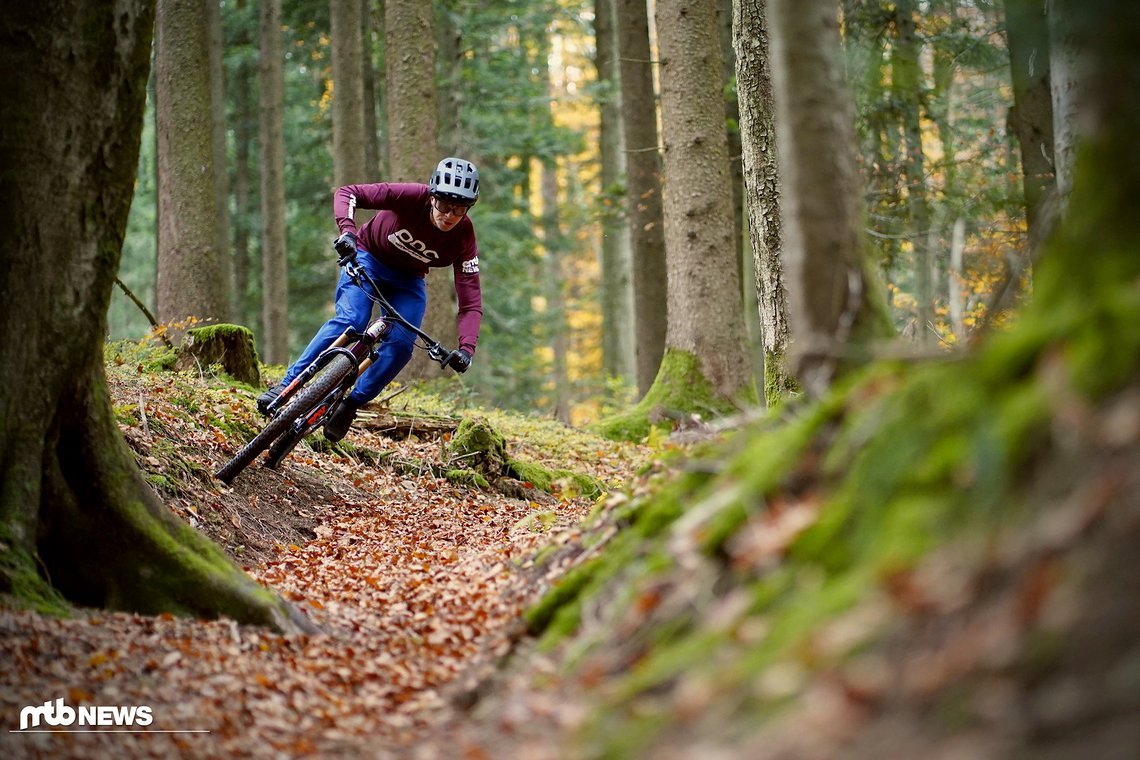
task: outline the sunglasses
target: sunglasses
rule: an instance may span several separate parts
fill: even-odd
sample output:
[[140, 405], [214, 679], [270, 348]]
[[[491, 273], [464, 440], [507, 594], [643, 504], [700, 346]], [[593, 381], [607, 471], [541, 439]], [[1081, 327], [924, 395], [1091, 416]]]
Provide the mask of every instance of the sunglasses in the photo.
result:
[[461, 217], [467, 213], [469, 207], [464, 205], [442, 201], [436, 198], [432, 198], [433, 202], [437, 211], [442, 215], [447, 215]]

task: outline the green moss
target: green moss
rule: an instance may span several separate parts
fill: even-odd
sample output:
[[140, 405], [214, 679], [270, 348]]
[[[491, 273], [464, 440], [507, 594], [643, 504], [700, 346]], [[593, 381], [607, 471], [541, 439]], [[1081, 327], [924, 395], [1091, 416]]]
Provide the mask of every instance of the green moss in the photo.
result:
[[222, 339], [236, 335], [246, 338], [252, 342], [254, 338], [252, 331], [244, 326], [226, 323], [219, 323], [193, 328], [187, 331], [187, 334], [196, 336], [200, 340], [207, 341], [222, 338]]
[[158, 490], [168, 494], [172, 494], [177, 492], [177, 488], [174, 482], [164, 475], [155, 473], [147, 475], [146, 480], [151, 486]]
[[42, 614], [66, 618], [71, 612], [66, 600], [38, 573], [36, 558], [22, 548], [20, 541], [12, 534], [10, 525], [0, 522], [0, 607], [32, 610]]
[[155, 350], [147, 361], [143, 365], [144, 370], [149, 373], [165, 371], [169, 371], [173, 369], [176, 363], [177, 355], [174, 350], [164, 348]]
[[678, 349], [667, 349], [655, 380], [643, 399], [631, 410], [602, 420], [593, 427], [594, 431], [608, 439], [633, 441], [646, 439], [653, 429], [672, 430], [674, 419], [683, 419], [695, 414], [704, 419], [710, 419], [738, 412], [742, 405], [755, 405], [756, 401], [754, 388], [740, 388], [736, 397], [728, 397], [718, 393], [701, 371], [699, 357]]
[[512, 459], [508, 459], [508, 471], [520, 479], [547, 493], [563, 494], [569, 497], [580, 495], [590, 498], [596, 498], [606, 491], [603, 484], [591, 476], [565, 469], [549, 469], [539, 464]]
[[497, 476], [503, 472], [507, 463], [505, 439], [484, 417], [472, 416], [462, 420], [451, 439], [446, 446], [446, 453], [452, 462], [462, 462], [465, 467], [482, 470], [488, 474]]
[[630, 706], [632, 714], [629, 720], [624, 722], [619, 730], [606, 732], [599, 738], [603, 739], [600, 746], [587, 755], [605, 760], [625, 760], [629, 758], [646, 757], [646, 749], [655, 737], [668, 728], [672, 719], [662, 711], [639, 709], [639, 705], [635, 704]]
[[[162, 572], [153, 577], [151, 583], [120, 586], [106, 602], [108, 607], [151, 613], [167, 611], [182, 615], [194, 615], [209, 612], [228, 615], [238, 620], [251, 621], [251, 613], [258, 607], [266, 612], [281, 609], [281, 601], [270, 591], [254, 583], [230, 561], [216, 544], [194, 529], [167, 514], [153, 515], [142, 500], [129, 500], [118, 504], [118, 515], [123, 520], [127, 535], [134, 534], [139, 538], [139, 546], [161, 564]], [[115, 594], [130, 594], [129, 600]], [[207, 594], [202, 599], [196, 598], [196, 594]], [[270, 623], [267, 616], [261, 622]]]
[[552, 607], [547, 618], [533, 625], [528, 621], [528, 628], [535, 633], [543, 633], [538, 643], [539, 650], [550, 651], [560, 642], [564, 640], [576, 631], [581, 621], [581, 605], [577, 603], [577, 595], [566, 600], [575, 602]]
[[593, 581], [604, 564], [602, 558], [594, 558], [572, 569], [554, 584], [536, 605], [527, 610], [524, 615], [528, 630], [533, 635], [542, 633], [561, 610], [572, 602], [578, 599], [584, 589]]
[[[546, 532], [557, 520], [557, 513], [552, 511], [537, 511], [529, 514], [520, 520], [513, 526], [513, 530], [521, 530], [533, 532]], [[534, 558], [536, 563], [540, 561], [538, 557]]]
[[777, 408], [784, 403], [799, 396], [801, 392], [798, 382], [788, 371], [785, 365], [785, 354], [781, 351], [765, 351], [763, 368], [764, 376], [764, 397], [766, 405], [769, 409]]
[[201, 372], [204, 367], [208, 374], [215, 376], [226, 376], [251, 388], [260, 387], [261, 381], [259, 364], [252, 332], [244, 326], [224, 323], [192, 328], [186, 332], [182, 345], [177, 352], [176, 367]]
[[132, 427], [140, 423], [139, 408], [137, 404], [113, 404], [113, 412], [118, 423], [123, 426]]
[[454, 468], [445, 471], [444, 476], [448, 481], [459, 485], [475, 487], [485, 490], [491, 490], [491, 485], [485, 476], [473, 470]]

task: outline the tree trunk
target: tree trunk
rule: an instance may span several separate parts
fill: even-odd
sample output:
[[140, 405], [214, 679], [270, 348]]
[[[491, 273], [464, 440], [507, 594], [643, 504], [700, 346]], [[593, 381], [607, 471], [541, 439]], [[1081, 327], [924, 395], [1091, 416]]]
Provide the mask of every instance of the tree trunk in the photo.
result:
[[234, 297], [234, 266], [231, 243], [230, 186], [227, 160], [226, 87], [223, 62], [224, 40], [219, 0], [203, 0], [208, 33], [210, 97], [212, 134], [213, 188], [216, 210], [215, 228], [217, 237], [216, 247], [222, 272], [224, 307], [227, 321], [235, 319], [236, 311], [236, 301]]
[[1006, 0], [1007, 31], [1014, 101], [1010, 118], [1020, 149], [1027, 224], [1031, 230], [1035, 228], [1041, 207], [1050, 190], [1055, 186], [1052, 156], [1054, 148], [1050, 69], [1049, 32], [1044, 5], [1034, 0]]
[[[252, 265], [250, 247], [250, 229], [255, 210], [251, 208], [250, 165], [251, 146], [257, 138], [257, 116], [253, 100], [253, 65], [249, 57], [243, 57], [238, 65], [233, 90], [233, 97], [236, 117], [234, 126], [235, 156], [233, 189], [234, 195], [234, 214], [232, 219], [234, 234], [234, 319], [241, 324], [251, 328], [257, 325], [257, 313], [251, 293], [251, 277]], [[243, 29], [240, 40], [241, 45], [252, 45], [251, 35]], [[239, 10], [244, 8], [246, 0], [239, 0], [238, 6]]]
[[728, 200], [732, 195], [727, 142], [723, 121], [724, 107], [720, 32], [715, 5], [690, 4], [685, 0], [658, 0], [656, 14], [661, 64], [661, 84], [665, 164], [664, 198], [669, 310], [666, 352], [681, 351], [698, 358], [699, 370], [719, 397], [734, 401], [752, 400], [751, 373], [741, 298], [739, 253], [734, 247], [734, 213]]
[[725, 99], [725, 120], [728, 145], [729, 167], [733, 216], [734, 220], [734, 246], [740, 265], [741, 278], [743, 274], [744, 240], [744, 186], [742, 160], [742, 137], [739, 125], [740, 120], [738, 87], [732, 87], [736, 72], [735, 51], [733, 37], [733, 0], [718, 0], [718, 21], [723, 68], [722, 77], [723, 91], [728, 94]]
[[46, 4], [7, 4], [0, 27], [0, 68], [22, 74], [7, 83], [5, 128], [0, 134], [0, 161], [7, 179], [0, 188], [0, 218], [7, 233], [0, 245], [0, 380], [0, 592], [41, 608], [57, 602], [57, 592], [79, 603], [150, 613], [167, 611], [205, 616], [228, 615], [239, 621], [272, 625], [281, 630], [312, 629], [291, 607], [251, 581], [212, 543], [171, 515], [144, 482], [114, 419], [101, 360], [106, 313], [123, 243], [136, 166], [154, 20], [154, 3], [59, 0]]
[[553, 412], [554, 418], [566, 424], [570, 424], [570, 410], [571, 404], [568, 368], [569, 340], [569, 329], [566, 322], [566, 289], [563, 248], [565, 243], [560, 229], [558, 204], [559, 200], [557, 161], [553, 158], [543, 161], [541, 184], [542, 207], [541, 227], [545, 259], [541, 265], [547, 299], [546, 316], [544, 324], [552, 354], [551, 369]]
[[462, 28], [456, 24], [455, 17], [448, 9], [448, 3], [437, 4], [437, 13], [435, 18], [437, 41], [438, 91], [438, 113], [439, 147], [443, 155], [462, 155], [466, 152], [460, 119], [464, 96], [463, 77]]
[[877, 265], [889, 274], [900, 257], [900, 243], [905, 232], [897, 210], [904, 206], [901, 197], [900, 162], [896, 132], [896, 108], [888, 89], [892, 78], [888, 69], [889, 54], [888, 33], [890, 10], [884, 7], [884, 0], [843, 0], [843, 36], [848, 80], [855, 89], [857, 102], [865, 103], [865, 126], [859, 136], [859, 153], [866, 178], [868, 203], [867, 219], [877, 235], [867, 240], [868, 253]]
[[[435, 49], [434, 16], [432, 5], [415, 0], [387, 0], [385, 4], [385, 43], [387, 51], [389, 158], [392, 181], [426, 183], [440, 157], [438, 148], [439, 134], [437, 95], [435, 79]], [[423, 325], [424, 331], [450, 348], [456, 340], [456, 301], [451, 271], [432, 270], [427, 277], [427, 305]], [[430, 361], [425, 352], [417, 351], [401, 376], [405, 381], [440, 378], [439, 367]]]
[[375, 22], [374, 9], [370, 0], [363, 0], [361, 25], [362, 47], [362, 73], [363, 95], [364, 139], [363, 176], [370, 182], [381, 176], [381, 167], [378, 120], [377, 114], [376, 74], [373, 62], [373, 55], [375, 43]]
[[782, 185], [781, 204], [785, 235], [783, 260], [792, 340], [789, 346], [790, 363], [803, 389], [814, 397], [823, 394], [847, 357], [852, 333], [870, 302], [859, 246], [859, 187], [855, 159], [853, 104], [845, 87], [835, 5], [827, 0], [775, 0], [771, 1], [772, 62]]
[[[1030, 308], [1042, 324], [1070, 331], [1055, 349], [1079, 364], [1065, 371], [1077, 389], [1096, 395], [1136, 380], [1140, 345], [1136, 282], [1140, 282], [1140, 216], [1134, 211], [1140, 193], [1140, 152], [1136, 148], [1136, 136], [1140, 131], [1140, 78], [1136, 42], [1140, 37], [1140, 5], [1102, 0], [1053, 0], [1050, 5], [1051, 25], [1063, 23], [1063, 44], [1058, 45], [1059, 34], [1051, 36], [1054, 115], [1058, 146], [1058, 177], [1069, 176], [1068, 207], [1035, 275], [1035, 302]], [[1064, 169], [1062, 155], [1080, 144], [1076, 165]]]
[[334, 185], [338, 186], [373, 181], [365, 169], [364, 73], [362, 43], [362, 0], [331, 0], [330, 5], [333, 91], [332, 106]]
[[920, 61], [920, 46], [914, 20], [915, 0], [900, 0], [896, 4], [896, 25], [898, 38], [892, 66], [895, 100], [900, 106], [906, 155], [904, 163], [907, 192], [907, 206], [910, 218], [910, 241], [914, 250], [915, 294], [917, 305], [917, 329], [915, 334], [920, 344], [929, 343], [933, 335], [931, 328], [933, 321], [933, 256], [929, 243], [930, 215], [927, 197], [925, 159], [922, 141], [921, 116], [921, 105], [925, 98], [923, 90], [923, 73]]
[[782, 271], [782, 225], [779, 210], [779, 172], [776, 152], [775, 113], [769, 58], [769, 39], [765, 0], [735, 0], [734, 19], [738, 97], [740, 109], [743, 162], [751, 247], [763, 346], [764, 400], [769, 407], [776, 406], [799, 388], [784, 362], [789, 339], [788, 306]]
[[1077, 152], [1077, 136], [1081, 129], [1082, 112], [1081, 73], [1081, 53], [1074, 35], [1072, 14], [1077, 11], [1068, 3], [1050, 3], [1047, 18], [1049, 33], [1049, 55], [1053, 125], [1053, 146], [1055, 181], [1063, 213], [1073, 188], [1073, 175]]
[[629, 228], [621, 223], [616, 206], [616, 192], [626, 167], [621, 127], [620, 85], [614, 24], [614, 0], [595, 0], [596, 64], [598, 80], [604, 89], [599, 97], [600, 125], [599, 149], [602, 213], [600, 246], [603, 369], [605, 373], [632, 381], [636, 379], [634, 336], [634, 309]]
[[747, 238], [742, 136], [739, 85], [736, 79], [736, 55], [733, 29], [734, 21], [734, 0], [719, 0], [719, 21], [722, 56], [724, 68], [723, 75], [726, 108], [725, 113], [734, 219], [734, 249], [737, 255], [746, 338], [752, 375], [757, 378], [763, 377], [763, 339], [759, 313], [758, 295], [755, 285], [756, 270], [750, 245], [745, 245]]
[[284, 159], [284, 85], [281, 31], [281, 0], [262, 0], [260, 12], [260, 107], [259, 134], [261, 177], [261, 230], [263, 354], [267, 363], [284, 364], [289, 360], [288, 286], [285, 214]]
[[170, 334], [181, 335], [189, 319], [226, 321], [228, 317], [224, 271], [218, 245], [211, 96], [207, 28], [203, 20], [202, 0], [159, 0], [156, 21], [156, 92], [159, 242], [156, 307], [158, 320], [169, 325]]
[[649, 44], [647, 8], [644, 0], [615, 0], [622, 107], [622, 122], [627, 158], [627, 203], [632, 244], [637, 384], [640, 393], [645, 394], [657, 376], [664, 350], [667, 319], [667, 273], [665, 261], [664, 230], [661, 194], [661, 167], [651, 54]]

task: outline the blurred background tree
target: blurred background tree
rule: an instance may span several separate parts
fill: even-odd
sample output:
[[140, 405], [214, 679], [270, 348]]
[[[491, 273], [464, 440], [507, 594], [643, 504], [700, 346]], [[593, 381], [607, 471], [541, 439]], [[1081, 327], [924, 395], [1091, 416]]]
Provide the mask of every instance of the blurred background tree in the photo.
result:
[[[434, 0], [431, 30], [416, 45], [433, 51], [440, 153], [465, 155], [478, 165], [485, 181], [475, 216], [481, 252], [485, 316], [478, 361], [467, 377], [438, 381], [457, 402], [542, 410], [578, 424], [635, 400], [655, 378], [666, 325], [663, 236], [659, 210], [663, 164], [657, 35], [652, 14], [641, 0]], [[841, 0], [834, 3], [855, 110], [856, 161], [863, 202], [859, 245], [886, 283], [893, 327], [927, 351], [952, 350], [986, 325], [1002, 325], [1032, 282], [1026, 204], [1037, 215], [1053, 184], [1050, 112], [1039, 96], [1048, 62], [1044, 14], [1032, 3], [1007, 3], [1018, 25], [1007, 34], [1004, 8], [992, 0]], [[284, 214], [289, 355], [294, 356], [331, 310], [331, 192], [336, 181], [333, 122], [336, 100], [331, 6], [327, 0], [283, 0], [281, 9]], [[262, 308], [262, 173], [266, 166], [259, 144], [259, 3], [220, 1], [223, 85], [212, 82], [214, 96], [224, 98], [225, 171], [234, 319], [254, 329], [263, 358], [269, 358]], [[363, 98], [353, 98], [366, 126], [359, 164], [367, 181], [386, 181], [392, 168], [388, 63], [408, 53], [385, 30], [384, 3], [364, 1], [351, 23], [359, 28]], [[120, 279], [149, 306], [155, 305], [158, 176], [153, 92], [151, 92]], [[778, 291], [770, 280], [754, 295], [751, 236], [765, 231], [748, 229], [733, 245], [744, 276], [746, 324], [756, 324]], [[716, 54], [723, 61], [730, 177], [740, 173], [732, 50], [722, 33]], [[109, 316], [110, 338], [142, 338], [150, 327], [137, 307], [116, 291]], [[724, 197], [737, 226], [746, 225], [736, 180]], [[762, 368], [762, 341], [743, 339], [740, 347]], [[726, 2], [717, 4], [721, 29], [732, 20]], [[416, 178], [425, 182], [433, 162], [427, 159]]]

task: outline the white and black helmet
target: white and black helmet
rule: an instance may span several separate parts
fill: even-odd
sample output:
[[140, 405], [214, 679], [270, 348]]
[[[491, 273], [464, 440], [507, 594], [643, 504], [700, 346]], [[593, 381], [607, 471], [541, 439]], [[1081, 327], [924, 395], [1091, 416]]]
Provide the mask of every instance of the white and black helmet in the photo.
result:
[[430, 194], [442, 200], [468, 206], [474, 205], [479, 195], [479, 174], [477, 168], [470, 162], [458, 157], [448, 157], [440, 161], [434, 171], [428, 184]]

